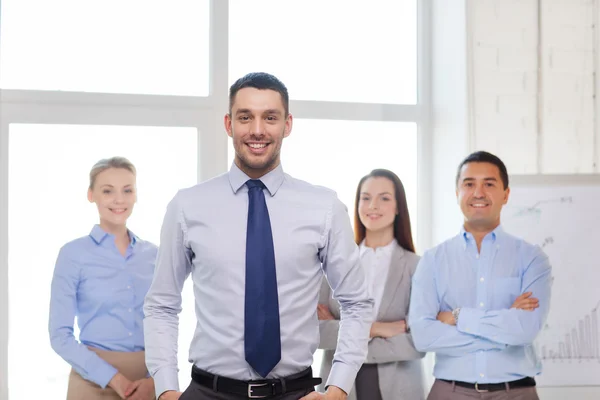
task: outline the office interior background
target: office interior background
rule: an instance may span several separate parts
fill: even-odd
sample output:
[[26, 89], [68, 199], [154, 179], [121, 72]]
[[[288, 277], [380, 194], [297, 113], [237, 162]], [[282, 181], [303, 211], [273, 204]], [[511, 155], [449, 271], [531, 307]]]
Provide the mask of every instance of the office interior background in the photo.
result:
[[[86, 199], [88, 169], [99, 159], [115, 155], [127, 156], [138, 168], [138, 203], [129, 224], [132, 232], [157, 244], [165, 207], [176, 191], [227, 171], [233, 159], [232, 146], [223, 128], [223, 117], [228, 107], [228, 85], [249, 71], [267, 71], [277, 76], [288, 86], [295, 123], [291, 136], [284, 141], [281, 160], [287, 174], [335, 189], [352, 213], [354, 190], [359, 178], [375, 167], [394, 170], [405, 184], [418, 253], [457, 233], [462, 221], [454, 192], [454, 173], [459, 161], [471, 151], [485, 149], [503, 158], [511, 174], [584, 175], [597, 174], [600, 149], [596, 74], [599, 62], [598, 0], [191, 0], [1, 0], [0, 25], [0, 400], [63, 399], [70, 367], [50, 349], [47, 328], [50, 282], [58, 249], [68, 241], [87, 234], [97, 219], [96, 209]], [[184, 290], [184, 309], [180, 321], [180, 385], [189, 383], [188, 347], [195, 323], [189, 281]], [[544, 400], [600, 398], [600, 387], [539, 388]], [[431, 382], [432, 356], [423, 363]]]

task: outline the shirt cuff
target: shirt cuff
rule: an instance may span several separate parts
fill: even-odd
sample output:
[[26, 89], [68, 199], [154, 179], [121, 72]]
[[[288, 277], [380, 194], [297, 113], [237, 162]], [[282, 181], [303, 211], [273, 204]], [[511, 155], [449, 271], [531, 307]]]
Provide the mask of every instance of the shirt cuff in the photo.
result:
[[157, 371], [153, 376], [155, 387], [156, 398], [158, 399], [160, 395], [167, 391], [179, 391], [178, 374], [177, 369], [166, 368], [162, 368]]
[[338, 387], [344, 391], [349, 394], [352, 389], [357, 373], [355, 369], [347, 365], [340, 362], [334, 362], [325, 387], [332, 386]]
[[101, 359], [98, 359], [98, 362], [94, 362], [91, 366], [86, 366], [86, 369], [92, 372], [88, 378], [91, 381], [97, 384], [104, 389], [106, 388], [111, 380], [119, 371], [114, 367], [108, 363]]
[[480, 326], [479, 322], [485, 315], [485, 311], [472, 308], [461, 308], [458, 318], [457, 325], [457, 329], [461, 332], [473, 335], [480, 335]]

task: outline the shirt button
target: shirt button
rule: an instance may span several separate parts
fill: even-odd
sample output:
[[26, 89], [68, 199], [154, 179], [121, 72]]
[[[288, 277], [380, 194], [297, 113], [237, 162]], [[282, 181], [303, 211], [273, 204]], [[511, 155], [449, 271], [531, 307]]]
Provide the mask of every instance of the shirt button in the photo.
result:
[[131, 332], [129, 332], [128, 335], [131, 336], [134, 334]]
[[479, 306], [482, 307], [484, 306], [484, 303], [482, 302], [480, 302]]
[[480, 282], [484, 282], [484, 277], [481, 277], [480, 280]]
[[478, 253], [476, 256], [476, 259], [480, 259], [478, 258], [480, 257]]
[[482, 373], [480, 373], [480, 377], [483, 378], [485, 375]]
[[128, 284], [127, 289], [131, 289], [131, 286], [129, 285]]
[[132, 308], [130, 308], [129, 307], [128, 312], [132, 312]]

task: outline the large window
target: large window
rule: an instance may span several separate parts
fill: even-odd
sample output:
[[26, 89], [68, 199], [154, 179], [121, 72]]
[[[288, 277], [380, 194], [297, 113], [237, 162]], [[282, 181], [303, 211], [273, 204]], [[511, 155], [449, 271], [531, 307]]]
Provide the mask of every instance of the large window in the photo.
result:
[[[96, 207], [87, 201], [88, 176], [90, 167], [99, 159], [117, 155], [127, 156], [138, 169], [138, 201], [130, 219], [129, 228], [143, 239], [159, 244], [160, 229], [166, 206], [178, 189], [196, 184], [197, 132], [195, 128], [178, 128], [15, 124], [10, 126], [9, 194], [9, 302], [10, 306], [8, 363], [10, 399], [61, 399], [65, 397], [70, 367], [49, 346], [48, 327], [48, 308], [52, 275], [59, 248], [69, 241], [88, 234], [98, 219]], [[180, 334], [182, 348], [189, 346], [195, 325], [192, 297], [189, 284], [185, 289]], [[180, 352], [181, 383], [185, 385], [189, 382], [189, 365], [186, 352]], [[35, 371], [35, 385], [31, 385], [32, 367]]]
[[204, 96], [208, 94], [209, 0], [170, 0], [166, 1], [128, 0], [104, 0], [100, 1], [80, 0], [1, 0], [1, 27], [0, 84], [1, 88], [122, 93], [185, 95]]
[[[375, 167], [394, 170], [405, 183], [415, 238], [421, 250], [429, 244], [421, 221], [428, 216], [423, 201], [428, 186], [427, 163], [422, 163], [428, 115], [421, 84], [428, 82], [421, 67], [428, 49], [419, 48], [423, 17], [418, 0], [374, 0], [367, 2], [332, 0], [125, 0], [0, 0], [0, 399], [19, 400], [26, 398], [64, 399], [69, 366], [51, 350], [47, 332], [49, 284], [58, 250], [66, 241], [87, 234], [98, 217], [86, 198], [87, 172], [96, 159], [119, 154], [130, 158], [138, 168], [139, 201], [129, 223], [133, 232], [157, 243], [165, 206], [176, 190], [225, 172], [232, 157], [222, 119], [228, 107], [228, 89], [232, 81], [251, 71], [265, 71], [275, 74], [288, 86], [295, 123], [292, 135], [283, 142], [282, 163], [287, 173], [310, 182], [333, 188], [352, 213], [355, 187], [359, 178]], [[184, 291], [184, 309], [181, 321], [179, 352], [180, 382], [183, 388], [189, 383], [188, 351], [195, 324], [189, 280]], [[45, 365], [35, 385], [31, 385], [31, 365]], [[318, 367], [321, 358], [318, 353], [313, 366]]]
[[231, 81], [251, 71], [267, 71], [276, 75], [286, 83], [293, 99], [371, 103], [414, 104], [417, 100], [417, 0], [375, 0], [350, 3], [346, 0], [315, 0], [293, 1], [267, 0], [230, 0], [229, 75]]

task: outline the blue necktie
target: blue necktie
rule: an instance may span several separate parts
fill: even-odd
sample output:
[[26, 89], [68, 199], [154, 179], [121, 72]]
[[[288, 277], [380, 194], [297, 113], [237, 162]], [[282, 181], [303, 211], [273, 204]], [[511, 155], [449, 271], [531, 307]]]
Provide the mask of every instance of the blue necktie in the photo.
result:
[[273, 241], [270, 220], [263, 190], [266, 186], [259, 180], [248, 180], [246, 184], [248, 188], [249, 200], [246, 248], [245, 323], [245, 359], [262, 377], [266, 377], [281, 359], [280, 326], [275, 259]]

